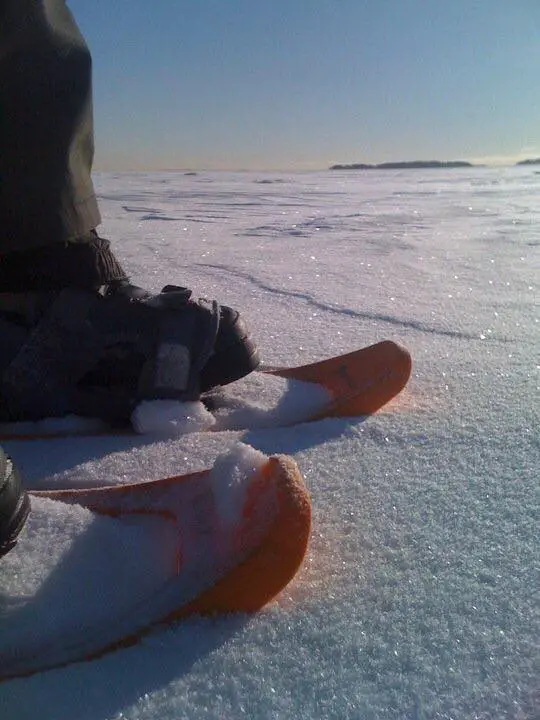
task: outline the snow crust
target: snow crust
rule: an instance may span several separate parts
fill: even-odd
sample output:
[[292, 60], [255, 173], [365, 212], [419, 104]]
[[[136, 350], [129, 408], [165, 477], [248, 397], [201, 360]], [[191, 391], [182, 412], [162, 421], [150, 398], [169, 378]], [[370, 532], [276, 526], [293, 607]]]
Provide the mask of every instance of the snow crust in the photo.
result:
[[[404, 393], [379, 414], [364, 420], [330, 420], [284, 429], [230, 430], [157, 438], [149, 436], [6, 443], [31, 488], [122, 483], [202, 469], [240, 440], [265, 453], [281, 452], [293, 455], [306, 478], [313, 500], [314, 528], [308, 562], [278, 601], [254, 618], [195, 619], [154, 633], [138, 646], [93, 662], [0, 685], [1, 717], [24, 720], [47, 716], [56, 720], [157, 720], [237, 718], [473, 720], [532, 720], [538, 717], [538, 555], [539, 375], [540, 177], [528, 168], [394, 172], [285, 174], [111, 174], [96, 176], [104, 223], [102, 229], [136, 282], [155, 290], [172, 281], [242, 311], [267, 365], [301, 364], [389, 338], [405, 344], [414, 359], [413, 377]], [[26, 574], [37, 577], [70, 521], [67, 516], [50, 527], [51, 541], [28, 553]], [[0, 599], [10, 583], [7, 558], [0, 562]], [[46, 533], [45, 516], [35, 515]]]
[[153, 518], [130, 518], [114, 519], [96, 515], [79, 506], [72, 506], [45, 498], [33, 497], [30, 518], [18, 544], [2, 563], [2, 593], [0, 597], [0, 620], [2, 627], [0, 638], [0, 664], [4, 667], [28, 649], [54, 657], [55, 646], [71, 637], [76, 642], [87, 633], [95, 633], [96, 628], [114, 625], [115, 619], [129, 613], [142, 599], [174, 574], [178, 542], [169, 523]]
[[135, 431], [140, 434], [152, 434], [169, 437], [207, 430], [215, 424], [215, 418], [206, 409], [202, 402], [187, 402], [183, 403], [172, 400], [155, 400], [140, 403], [132, 413], [131, 422]]
[[224, 388], [221, 396], [216, 392], [214, 413], [216, 420], [216, 430], [231, 430], [247, 428], [256, 429], [290, 425], [307, 420], [331, 401], [330, 395], [323, 387], [313, 383], [302, 382], [256, 372], [238, 381], [229, 388]]
[[[209, 394], [203, 402], [181, 402], [170, 400], [145, 401], [139, 404], [132, 414], [131, 423], [138, 434], [171, 437], [208, 430], [221, 431], [286, 426], [303, 420], [307, 420], [330, 401], [330, 395], [324, 388], [314, 383], [299, 382], [260, 372], [255, 372], [224, 388], [218, 388]], [[50, 421], [44, 421], [44, 426]]]
[[[221, 522], [225, 525], [231, 527], [238, 524], [241, 520], [247, 491], [251, 485], [252, 476], [263, 467], [268, 458], [264, 454], [240, 442], [235, 448], [235, 452], [221, 455], [216, 461], [211, 471], [210, 480], [216, 502], [216, 509]], [[271, 518], [270, 505], [267, 512]]]

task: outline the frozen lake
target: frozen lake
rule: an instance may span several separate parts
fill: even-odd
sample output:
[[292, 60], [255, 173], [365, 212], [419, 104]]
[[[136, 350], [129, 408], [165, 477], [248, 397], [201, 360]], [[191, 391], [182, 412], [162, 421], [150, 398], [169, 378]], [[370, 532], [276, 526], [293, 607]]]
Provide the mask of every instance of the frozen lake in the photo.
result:
[[177, 283], [243, 311], [266, 363], [295, 365], [388, 339], [404, 344], [413, 356], [413, 377], [403, 394], [373, 417], [325, 421], [291, 428], [192, 434], [156, 443], [142, 438], [102, 438], [6, 443], [32, 488], [78, 484], [111, 484], [185, 472], [210, 466], [218, 454], [240, 440], [266, 453], [288, 453], [296, 459], [313, 496], [314, 527], [308, 559], [296, 579], [275, 603], [253, 618], [196, 619], [154, 633], [140, 645], [95, 661], [0, 685], [0, 715], [7, 720], [188, 720], [227, 718], [281, 719], [534, 720], [540, 707], [538, 533], [540, 308], [540, 176], [533, 167], [451, 170], [294, 173], [199, 173], [99, 174], [95, 178], [103, 216], [102, 235], [111, 239], [134, 282], [157, 291], [166, 283]]

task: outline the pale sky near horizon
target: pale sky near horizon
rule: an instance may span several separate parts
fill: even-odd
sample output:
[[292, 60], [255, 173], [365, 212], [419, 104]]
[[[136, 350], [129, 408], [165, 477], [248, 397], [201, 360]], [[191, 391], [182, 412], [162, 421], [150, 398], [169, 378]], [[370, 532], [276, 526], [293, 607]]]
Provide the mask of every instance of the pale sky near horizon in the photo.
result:
[[382, 162], [391, 160], [436, 159], [503, 163], [540, 155], [540, 0], [455, 0], [443, 3], [430, 0], [114, 0], [71, 0], [69, 4], [90, 46], [94, 60], [94, 104], [96, 127], [96, 169], [323, 169], [336, 162]]

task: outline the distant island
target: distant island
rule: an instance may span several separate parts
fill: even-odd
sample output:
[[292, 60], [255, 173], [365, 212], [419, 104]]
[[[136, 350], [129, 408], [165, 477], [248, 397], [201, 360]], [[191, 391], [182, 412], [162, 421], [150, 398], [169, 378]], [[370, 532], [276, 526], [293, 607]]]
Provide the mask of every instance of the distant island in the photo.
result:
[[330, 167], [329, 170], [359, 170], [412, 169], [453, 168], [465, 168], [476, 167], [472, 164], [464, 161], [406, 161], [404, 162], [388, 162], [377, 164], [354, 163], [350, 164], [337, 164]]
[[540, 158], [537, 158], [533, 159], [528, 159], [520, 161], [516, 163], [517, 166], [536, 165], [540, 165]]

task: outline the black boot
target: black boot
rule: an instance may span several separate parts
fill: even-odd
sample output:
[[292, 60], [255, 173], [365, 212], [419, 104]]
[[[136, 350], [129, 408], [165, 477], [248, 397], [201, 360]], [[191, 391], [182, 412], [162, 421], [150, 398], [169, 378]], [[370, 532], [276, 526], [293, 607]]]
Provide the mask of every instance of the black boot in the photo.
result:
[[[256, 369], [260, 363], [257, 346], [250, 336], [248, 329], [239, 312], [227, 306], [219, 306], [217, 330], [210, 355], [199, 372], [198, 389], [201, 394], [215, 387], [227, 385], [247, 375]], [[186, 303], [192, 303], [190, 289], [173, 285], [166, 285], [159, 295], [154, 295], [139, 287], [123, 281], [108, 286], [106, 294], [126, 297], [133, 301], [146, 303], [151, 306], [166, 308], [169, 304], [171, 309], [175, 307], [179, 308]]]
[[[0, 419], [6, 421], [31, 420], [73, 414], [99, 418], [122, 424], [129, 420], [132, 412], [141, 401], [161, 399], [192, 401], [213, 387], [227, 384], [246, 375], [255, 369], [259, 362], [258, 351], [237, 311], [203, 299], [192, 300], [190, 290], [177, 286], [166, 286], [161, 293], [153, 295], [126, 283], [117, 283], [100, 291], [69, 288], [51, 295], [45, 308], [46, 294], [35, 293], [36, 304], [41, 306], [37, 323], [31, 327], [13, 326], [10, 333], [1, 332], [7, 348], [0, 353]], [[31, 293], [24, 296], [28, 302], [33, 298]], [[0, 323], [10, 325], [5, 316]]]
[[0, 558], [12, 549], [16, 543], [16, 539], [23, 527], [30, 510], [30, 504], [28, 496], [22, 487], [19, 473], [11, 461], [0, 447]]
[[227, 306], [221, 306], [219, 327], [212, 354], [200, 373], [200, 384], [201, 392], [205, 392], [214, 387], [226, 385], [247, 375], [256, 369], [260, 362], [258, 351], [255, 343], [250, 336], [247, 327], [237, 311]]
[[190, 289], [169, 285], [156, 295], [130, 284], [122, 268], [111, 251], [108, 241], [93, 232], [78, 241], [14, 253], [1, 257], [0, 270], [0, 419], [10, 421], [31, 420], [74, 413], [122, 423], [128, 420], [134, 407], [142, 400], [165, 399], [194, 400], [209, 389], [235, 381], [253, 371], [260, 364], [257, 349], [237, 311], [202, 299], [192, 300]]

